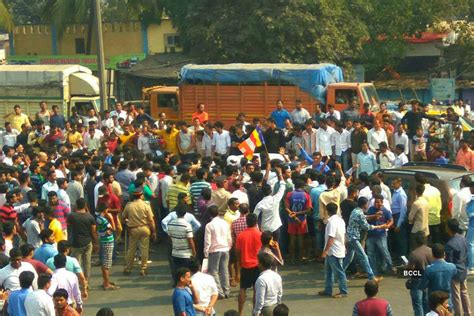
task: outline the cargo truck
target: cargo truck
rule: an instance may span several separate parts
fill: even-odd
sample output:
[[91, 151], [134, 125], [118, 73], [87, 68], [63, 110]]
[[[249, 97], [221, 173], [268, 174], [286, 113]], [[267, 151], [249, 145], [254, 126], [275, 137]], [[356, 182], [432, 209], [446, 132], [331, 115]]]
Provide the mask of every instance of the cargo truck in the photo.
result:
[[39, 110], [39, 102], [46, 101], [49, 105], [49, 109], [54, 105], [58, 105], [62, 113], [67, 117], [71, 114], [71, 108], [75, 107], [80, 115], [85, 116], [87, 112], [90, 108], [94, 108], [98, 114], [100, 109], [99, 82], [97, 77], [93, 75], [91, 70], [85, 67], [77, 65], [1, 65], [0, 70], [0, 127], [4, 124], [4, 116], [13, 111], [13, 107], [17, 104], [21, 106], [23, 112], [33, 119]]
[[292, 111], [296, 100], [300, 99], [307, 110], [314, 114], [315, 104], [320, 104], [324, 111], [328, 104], [334, 105], [337, 110], [344, 110], [352, 98], [357, 98], [362, 111], [362, 103], [369, 102], [372, 111], [378, 110], [379, 99], [373, 83], [353, 83], [343, 82], [342, 68], [332, 64], [317, 64], [313, 65], [291, 64], [228, 64], [226, 65], [186, 65], [181, 69], [179, 85], [174, 87], [170, 86], [157, 86], [143, 89], [143, 102], [149, 103], [151, 115], [156, 118], [162, 112], [166, 114], [167, 118], [174, 120], [179, 119], [189, 121], [199, 103], [203, 103], [213, 123], [218, 120], [223, 121], [226, 125], [235, 123], [235, 118], [240, 111], [246, 113], [248, 119], [267, 116], [275, 109], [277, 100], [283, 100], [287, 110]]

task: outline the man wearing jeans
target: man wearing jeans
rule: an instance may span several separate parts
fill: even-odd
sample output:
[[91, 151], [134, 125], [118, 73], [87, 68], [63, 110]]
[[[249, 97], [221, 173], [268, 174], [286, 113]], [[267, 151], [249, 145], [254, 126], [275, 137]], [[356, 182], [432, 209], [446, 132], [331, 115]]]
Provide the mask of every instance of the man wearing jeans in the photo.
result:
[[[348, 292], [346, 281], [346, 276], [343, 267], [343, 260], [345, 256], [345, 221], [337, 214], [338, 206], [334, 203], [329, 203], [326, 207], [329, 217], [326, 227], [325, 234], [325, 248], [321, 257], [325, 258], [325, 290], [317, 293], [322, 296], [331, 296], [334, 298], [341, 298], [347, 296]], [[335, 273], [338, 280], [339, 289], [339, 293], [332, 295], [332, 290], [334, 279], [334, 275]]]
[[371, 230], [379, 228], [378, 226], [374, 226], [369, 224], [364, 213], [368, 207], [368, 199], [364, 197], [360, 197], [357, 202], [358, 207], [353, 210], [350, 216], [347, 231], [348, 248], [346, 257], [345, 257], [343, 266], [345, 271], [352, 261], [355, 254], [356, 255], [363, 270], [368, 276], [368, 280], [376, 279], [369, 263], [369, 260], [360, 242], [361, 234], [361, 230]]
[[367, 252], [372, 270], [377, 277], [378, 275], [378, 264], [383, 262], [378, 262], [377, 258], [380, 257], [386, 264], [388, 269], [393, 269], [392, 262], [387, 243], [387, 234], [386, 230], [392, 226], [393, 220], [391, 212], [383, 206], [384, 197], [380, 194], [374, 197], [374, 206], [369, 208], [367, 214], [370, 215], [377, 215], [375, 218], [368, 221], [370, 224], [379, 226], [379, 228], [368, 232], [368, 237], [366, 242]]
[[[407, 268], [412, 270], [419, 271], [423, 273], [425, 269], [433, 260], [432, 252], [431, 248], [426, 245], [427, 239], [424, 231], [417, 231], [416, 233], [412, 233], [413, 243], [416, 247], [411, 253], [409, 257], [408, 267]], [[414, 315], [415, 316], [423, 316], [429, 312], [427, 293], [426, 289], [419, 288], [422, 278], [418, 276], [413, 276], [410, 280], [410, 293]]]
[[208, 212], [212, 220], [206, 225], [204, 241], [204, 257], [208, 259], [208, 273], [214, 277], [218, 288], [219, 298], [226, 298], [230, 297], [229, 270], [228, 271], [229, 257], [229, 251], [232, 245], [232, 240], [230, 226], [223, 218], [225, 210], [219, 212], [217, 206], [213, 205], [208, 208]]

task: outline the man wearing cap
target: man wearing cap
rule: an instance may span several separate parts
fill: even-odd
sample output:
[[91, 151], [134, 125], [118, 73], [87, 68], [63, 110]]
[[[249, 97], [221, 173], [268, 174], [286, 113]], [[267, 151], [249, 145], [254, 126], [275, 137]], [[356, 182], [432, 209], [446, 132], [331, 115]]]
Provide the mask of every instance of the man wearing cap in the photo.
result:
[[126, 275], [130, 274], [133, 266], [133, 262], [137, 246], [140, 250], [141, 256], [141, 262], [140, 275], [145, 276], [147, 273], [147, 265], [149, 250], [149, 246], [150, 236], [153, 241], [156, 237], [156, 233], [153, 215], [150, 205], [144, 201], [144, 196], [142, 188], [137, 188], [132, 194], [132, 200], [125, 208], [122, 214], [124, 219], [128, 226], [128, 231], [130, 239], [129, 246], [126, 257], [124, 272]]

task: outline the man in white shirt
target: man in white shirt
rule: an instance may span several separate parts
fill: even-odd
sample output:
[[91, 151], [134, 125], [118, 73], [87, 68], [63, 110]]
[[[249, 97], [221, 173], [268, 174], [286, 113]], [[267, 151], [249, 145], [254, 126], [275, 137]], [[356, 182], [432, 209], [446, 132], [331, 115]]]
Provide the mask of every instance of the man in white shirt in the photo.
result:
[[101, 146], [101, 137], [96, 131], [94, 128], [89, 128], [88, 132], [84, 134], [84, 147], [88, 149], [89, 150], [98, 150]]
[[224, 298], [228, 298], [230, 294], [229, 271], [228, 267], [229, 263], [229, 251], [232, 245], [232, 241], [230, 225], [223, 218], [225, 210], [220, 212], [217, 206], [213, 205], [208, 208], [208, 212], [212, 219], [206, 226], [204, 240], [204, 257], [208, 259], [208, 273], [213, 276], [218, 288], [219, 297]]
[[22, 262], [22, 255], [20, 249], [16, 248], [12, 248], [9, 253], [10, 259], [10, 264], [9, 264], [0, 270], [0, 286], [11, 291], [20, 290], [21, 288], [20, 284], [19, 275], [24, 271], [31, 271], [34, 275], [33, 288], [36, 289], [37, 280], [38, 276], [36, 271], [34, 267], [30, 263], [26, 262]]
[[115, 126], [113, 118], [111, 116], [109, 111], [107, 110], [105, 110], [104, 113], [104, 120], [101, 121], [101, 125], [107, 127], [109, 129], [111, 129]]
[[462, 231], [467, 231], [469, 223], [469, 219], [466, 210], [466, 205], [470, 202], [472, 197], [470, 189], [470, 185], [471, 179], [469, 175], [467, 175], [462, 177], [459, 185], [460, 189], [454, 194], [453, 199], [452, 217], [459, 220], [459, 226]]
[[[26, 298], [24, 303], [26, 311], [28, 316], [32, 315], [39, 316], [51, 316], [55, 315], [55, 310], [53, 300], [51, 296], [47, 292], [51, 285], [51, 280], [52, 276], [48, 274], [41, 274], [38, 278], [38, 290], [28, 294]], [[35, 283], [33, 281], [33, 286]]]
[[213, 130], [213, 126], [209, 123], [207, 124], [206, 124], [204, 129], [204, 133], [201, 146], [202, 146], [202, 153], [203, 157], [211, 157], [212, 155], [213, 145], [217, 132]]
[[396, 158], [393, 152], [391, 152], [388, 148], [388, 147], [387, 143], [383, 142], [382, 141], [379, 145], [379, 149], [380, 151], [378, 155], [378, 158], [380, 162], [380, 168], [383, 169], [391, 169], [394, 167], [393, 164]]
[[274, 265], [274, 260], [269, 253], [261, 252], [258, 255], [259, 268], [261, 272], [255, 284], [255, 305], [253, 311], [253, 316], [265, 315], [273, 315], [273, 310], [277, 305], [281, 303], [283, 291], [282, 286], [282, 278], [278, 273], [272, 270], [272, 266]]
[[63, 178], [59, 178], [57, 181], [57, 182], [59, 189], [57, 192], [58, 198], [58, 199], [62, 201], [67, 205], [70, 210], [71, 208], [71, 202], [69, 196], [66, 191], [68, 186], [68, 184], [67, 179]]
[[159, 185], [161, 193], [162, 203], [164, 209], [165, 207], [165, 214], [169, 211], [168, 208], [168, 204], [167, 200], [168, 192], [170, 187], [173, 183], [174, 169], [170, 166], [165, 166], [164, 169], [165, 176], [160, 180], [159, 181]]
[[282, 223], [279, 212], [280, 208], [280, 204], [285, 192], [286, 184], [282, 177], [282, 173], [280, 168], [278, 168], [279, 189], [275, 195], [272, 195], [272, 188], [270, 185], [266, 184], [262, 186], [262, 189], [264, 197], [256, 206], [253, 213], [259, 216], [261, 212], [262, 214], [261, 231], [268, 231], [272, 232], [274, 240], [279, 240], [280, 231], [279, 230], [282, 225]]
[[142, 152], [146, 155], [147, 154], [152, 153], [152, 151], [150, 145], [150, 138], [151, 136], [148, 130], [148, 126], [144, 126], [142, 130], [142, 135], [140, 135], [137, 141], [137, 146], [138, 150]]
[[214, 307], [218, 299], [218, 290], [217, 285], [213, 277], [206, 273], [200, 271], [200, 266], [198, 260], [192, 260], [189, 267], [191, 271], [192, 276], [191, 278], [194, 289], [198, 293], [199, 297], [199, 302], [195, 306], [196, 312], [196, 316], [214, 315], [215, 313]]
[[111, 111], [110, 115], [111, 117], [116, 116], [118, 117], [116, 118], [123, 118], [123, 120], [126, 120], [127, 116], [127, 112], [122, 109], [123, 108], [122, 103], [118, 102], [115, 105], [115, 110]]
[[16, 143], [17, 137], [20, 134], [19, 131], [13, 128], [12, 129], [12, 124], [10, 122], [6, 122], [5, 125], [5, 131], [3, 132], [2, 139], [3, 143], [2, 146], [7, 145], [11, 147], [14, 147]]
[[[325, 269], [326, 273], [325, 282], [325, 289], [317, 294], [324, 296], [331, 296], [335, 298], [338, 298], [347, 296], [348, 292], [346, 281], [346, 275], [343, 266], [343, 260], [346, 254], [345, 243], [345, 234], [346, 232], [344, 219], [337, 214], [338, 206], [334, 203], [329, 203], [326, 207], [329, 217], [325, 232], [325, 248], [321, 257], [325, 258]], [[337, 276], [340, 293], [332, 295], [333, 279], [333, 274]]]
[[325, 118], [327, 119], [331, 117], [333, 117], [338, 121], [342, 120], [341, 119], [341, 115], [339, 111], [335, 110], [335, 109], [334, 105], [330, 105], [332, 104], [328, 105], [328, 110], [326, 114], [325, 113]]
[[68, 293], [68, 304], [71, 305], [74, 303], [79, 314], [82, 312], [82, 301], [81, 292], [79, 286], [79, 281], [75, 273], [66, 270], [66, 265], [67, 259], [64, 254], [57, 254], [54, 258], [54, 264], [56, 268], [53, 274], [50, 287], [48, 290], [48, 294], [52, 296], [56, 290], [60, 288], [65, 289]]
[[338, 162], [339, 161], [341, 163], [343, 171], [347, 171], [349, 168], [349, 158], [350, 152], [349, 150], [351, 146], [350, 136], [350, 132], [346, 130], [343, 122], [337, 122], [335, 130], [337, 130], [332, 135], [331, 145], [332, 143], [332, 152]]
[[405, 128], [404, 128], [403, 124], [399, 124], [397, 128], [397, 133], [394, 134], [394, 145], [396, 146], [400, 144], [402, 144], [404, 147], [404, 151], [405, 155], [408, 155], [409, 153], [409, 139], [405, 132]]
[[388, 141], [387, 136], [385, 131], [381, 126], [380, 122], [377, 120], [374, 121], [374, 126], [367, 134], [367, 142], [369, 146], [369, 149], [374, 153], [379, 151], [379, 145], [382, 141], [388, 144]]
[[317, 131], [313, 126], [313, 122], [312, 120], [308, 120], [305, 124], [305, 129], [302, 133], [303, 143], [303, 147], [305, 151], [309, 154], [313, 154], [316, 150], [317, 140]]
[[213, 146], [213, 152], [218, 154], [219, 155], [227, 155], [229, 152], [231, 144], [231, 140], [230, 135], [228, 131], [223, 129], [224, 127], [223, 123], [219, 121], [215, 123], [215, 126], [217, 133], [213, 135], [212, 148]]
[[59, 188], [56, 182], [56, 174], [54, 170], [49, 170], [47, 173], [47, 177], [48, 181], [44, 184], [43, 183], [41, 194], [41, 199], [47, 200], [47, 194], [51, 191], [56, 191], [56, 193], [59, 189]]
[[317, 132], [317, 138], [316, 151], [320, 152], [323, 157], [328, 156], [332, 154], [332, 144], [331, 142], [332, 138], [332, 134], [336, 132], [335, 131], [332, 127], [328, 126], [327, 121], [326, 119], [321, 119], [319, 123], [320, 127]]
[[309, 120], [311, 117], [309, 113], [306, 109], [303, 108], [302, 102], [299, 98], [296, 101], [296, 108], [290, 113], [293, 124], [297, 124], [301, 125], [301, 126], [305, 124], [307, 120]]
[[395, 158], [393, 162], [393, 164], [394, 168], [398, 168], [409, 162], [407, 155], [405, 153], [406, 150], [404, 146], [405, 145], [399, 144], [395, 146]]

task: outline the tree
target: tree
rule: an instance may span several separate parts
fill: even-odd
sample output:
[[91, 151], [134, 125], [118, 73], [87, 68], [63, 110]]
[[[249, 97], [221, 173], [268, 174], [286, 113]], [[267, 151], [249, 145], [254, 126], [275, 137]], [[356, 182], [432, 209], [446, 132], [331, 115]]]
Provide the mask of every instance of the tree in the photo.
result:
[[441, 20], [450, 20], [464, 12], [469, 12], [469, 2], [473, 0], [337, 0], [263, 0], [259, 1], [243, 0], [236, 1], [224, 0], [219, 1], [207, 0], [162, 0], [168, 13], [180, 33], [184, 50], [202, 62], [292, 62], [299, 63], [332, 62], [339, 64], [364, 63], [370, 71], [389, 66], [395, 66], [402, 60], [407, 44], [405, 40], [406, 36], [418, 36], [428, 27]]
[[9, 11], [3, 0], [0, 0], [0, 29], [3, 29], [9, 32], [12, 30], [13, 26], [13, 21]]
[[42, 22], [42, 14], [43, 9], [48, 2], [48, 0], [37, 0], [33, 1], [27, 0], [4, 0], [8, 7], [12, 17], [14, 23], [18, 25], [25, 24], [38, 24]]
[[386, 66], [396, 66], [399, 62], [403, 60], [407, 46], [406, 37], [419, 36], [429, 28], [441, 21], [450, 21], [457, 16], [469, 9], [469, 0], [453, 0], [449, 1], [443, 0], [394, 0], [388, 1], [366, 0], [357, 0], [353, 6], [354, 10], [366, 23], [369, 37], [363, 46], [363, 51], [358, 60], [365, 64], [367, 70], [372, 73]]
[[264, 0], [260, 1], [244, 0], [237, 1], [223, 0], [218, 2], [210, 0], [165, 0], [166, 11], [179, 30], [184, 50], [204, 62], [284, 62], [307, 63], [332, 62], [342, 64], [347, 62], [362, 49], [362, 39], [366, 34], [366, 28], [363, 22], [351, 14], [349, 7], [350, 0]]

